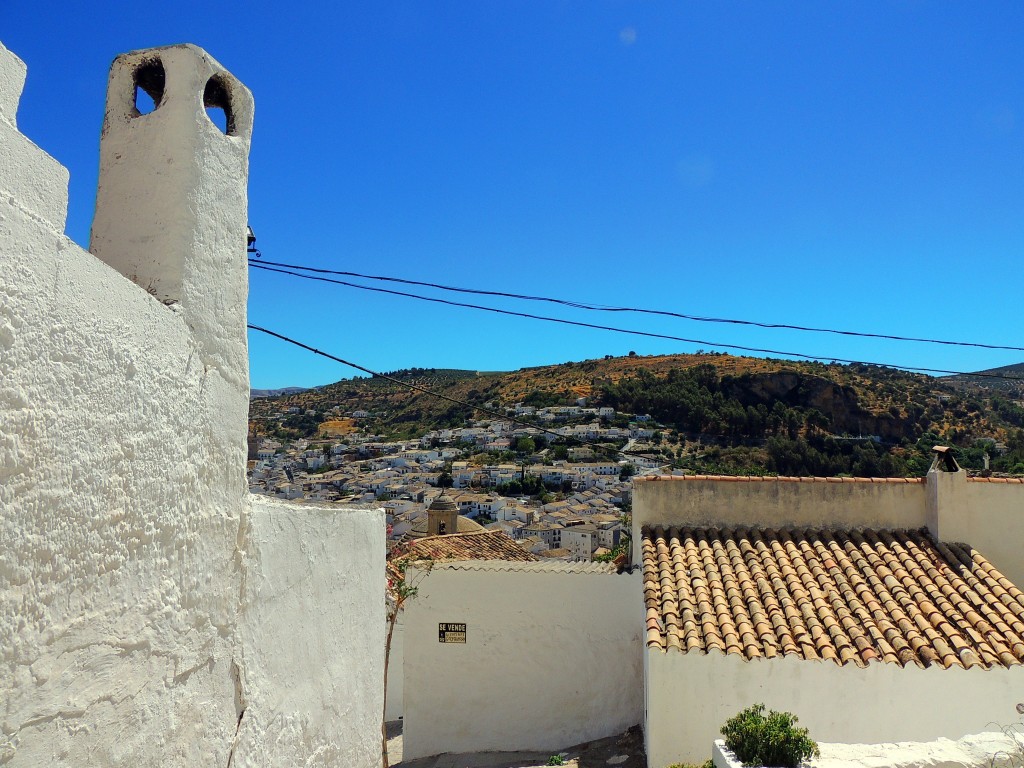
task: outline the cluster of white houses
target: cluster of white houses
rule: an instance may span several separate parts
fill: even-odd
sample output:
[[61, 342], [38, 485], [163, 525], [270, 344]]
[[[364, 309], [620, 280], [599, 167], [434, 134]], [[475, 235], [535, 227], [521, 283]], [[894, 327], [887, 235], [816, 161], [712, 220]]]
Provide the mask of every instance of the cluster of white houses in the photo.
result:
[[[616, 462], [577, 463], [564, 461], [543, 464], [472, 466], [466, 461], [449, 461], [464, 451], [452, 448], [422, 449], [401, 441], [332, 445], [326, 454], [322, 448], [310, 449], [307, 440], [286, 446], [264, 439], [249, 466], [249, 485], [252, 493], [293, 501], [358, 503], [382, 507], [386, 513], [390, 540], [399, 541], [424, 520], [431, 502], [441, 494], [439, 479], [446, 466], [450, 466], [453, 487], [446, 494], [457, 506], [460, 515], [477, 520], [486, 527], [505, 532], [527, 550], [542, 557], [585, 562], [616, 547], [621, 542], [623, 509], [631, 502], [631, 483], [620, 479], [622, 465]], [[546, 502], [497, 494], [497, 486], [533, 476], [550, 486], [566, 489], [562, 499]]]

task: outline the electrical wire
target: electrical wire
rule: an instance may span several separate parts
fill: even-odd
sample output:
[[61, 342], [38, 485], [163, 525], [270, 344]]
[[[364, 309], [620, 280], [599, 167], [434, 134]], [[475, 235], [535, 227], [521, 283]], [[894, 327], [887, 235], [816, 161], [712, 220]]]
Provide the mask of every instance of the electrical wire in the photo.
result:
[[[286, 336], [254, 324], [247, 324], [248, 329], [258, 331], [318, 355], [378, 378], [383, 379], [415, 391], [507, 421], [536, 430], [563, 440], [574, 440], [583, 445], [603, 451], [609, 451], [650, 461], [652, 457], [636, 452], [615, 449], [574, 436], [566, 436], [559, 433], [487, 408], [465, 402], [422, 386], [403, 381], [394, 377], [378, 372], [318, 349]], [[674, 468], [682, 468], [674, 462], [666, 462], [663, 466], [668, 465]]]
[[267, 271], [379, 293], [417, 299], [423, 301], [490, 312], [504, 315], [644, 337], [675, 341], [703, 346], [785, 357], [793, 357], [813, 361], [876, 366], [924, 373], [954, 375], [995, 379], [1006, 381], [1024, 381], [1024, 377], [1005, 376], [996, 374], [970, 372], [858, 360], [731, 344], [603, 325], [527, 313], [421, 295], [390, 289], [370, 286], [271, 267], [264, 263], [249, 263], [252, 267]]
[[488, 290], [458, 287], [424, 281], [419, 281], [388, 276], [372, 275], [348, 271], [334, 270], [267, 261], [254, 262], [250, 259], [251, 266], [264, 265], [321, 274], [328, 274], [432, 288], [452, 292], [498, 297], [537, 302], [545, 302], [582, 310], [621, 313], [635, 313], [662, 316], [707, 323], [742, 325], [770, 329], [779, 329], [832, 334], [845, 336], [998, 350], [1024, 352], [1024, 347], [896, 335], [845, 330], [781, 323], [773, 323], [730, 318], [708, 317], [655, 309], [610, 306], [555, 298]]

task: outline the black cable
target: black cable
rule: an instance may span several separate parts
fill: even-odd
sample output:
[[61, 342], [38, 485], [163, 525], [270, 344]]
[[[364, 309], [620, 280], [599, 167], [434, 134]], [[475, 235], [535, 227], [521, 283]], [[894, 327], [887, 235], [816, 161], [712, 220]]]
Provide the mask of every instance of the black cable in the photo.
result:
[[904, 336], [824, 328], [781, 323], [774, 323], [728, 318], [707, 317], [667, 311], [641, 308], [609, 306], [554, 298], [479, 289], [462, 288], [435, 283], [386, 276], [370, 275], [347, 271], [333, 270], [266, 261], [255, 262], [249, 261], [254, 266], [266, 265], [322, 274], [329, 274], [433, 288], [446, 291], [550, 303], [582, 310], [621, 313], [625, 312], [663, 316], [700, 322], [749, 326], [770, 329], [780, 329], [833, 334], [847, 336], [979, 348], [997, 350], [1024, 352], [1024, 347]]
[[[370, 375], [431, 396], [522, 426], [534, 429], [562, 440], [574, 440], [583, 445], [605, 451], [613, 451], [618, 454], [632, 456], [649, 461], [651, 457], [638, 453], [610, 448], [605, 445], [584, 440], [575, 436], [567, 437], [556, 432], [483, 407], [471, 404], [415, 384], [386, 375], [322, 351], [283, 335], [256, 325], [248, 324], [249, 329], [258, 331]], [[665, 462], [674, 468], [682, 468], [674, 462]]]
[[1024, 377], [1019, 377], [902, 365], [848, 359], [830, 356], [824, 356], [708, 341], [582, 322], [454, 301], [383, 288], [362, 285], [350, 282], [300, 273], [268, 266], [264, 263], [251, 263], [250, 266], [263, 270], [380, 293], [405, 297], [451, 306], [480, 310], [510, 316], [539, 320], [573, 326], [686, 343], [709, 347], [714, 347], [786, 357], [794, 357], [814, 361], [877, 366], [919, 372], [989, 378], [1007, 381], [1024, 381]]

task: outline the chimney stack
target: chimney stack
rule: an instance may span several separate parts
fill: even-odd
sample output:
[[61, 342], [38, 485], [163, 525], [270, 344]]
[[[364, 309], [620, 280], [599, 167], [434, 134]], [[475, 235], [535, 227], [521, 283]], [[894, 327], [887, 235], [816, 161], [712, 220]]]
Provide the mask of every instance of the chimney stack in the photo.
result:
[[[90, 252], [166, 304], [178, 305], [200, 348], [202, 364], [215, 368], [233, 388], [248, 388], [246, 328], [247, 268], [246, 258], [248, 157], [253, 118], [253, 99], [248, 89], [203, 50], [193, 45], [177, 45], [131, 52], [117, 57], [111, 66], [101, 140], [99, 181]], [[222, 110], [223, 129], [213, 122], [209, 110]], [[145, 114], [139, 109], [149, 97], [153, 108]]]
[[966, 511], [966, 495], [967, 473], [958, 464], [950, 447], [936, 446], [932, 448], [935, 456], [926, 478], [926, 520], [929, 531], [937, 541], [963, 542], [970, 541], [968, 518]]

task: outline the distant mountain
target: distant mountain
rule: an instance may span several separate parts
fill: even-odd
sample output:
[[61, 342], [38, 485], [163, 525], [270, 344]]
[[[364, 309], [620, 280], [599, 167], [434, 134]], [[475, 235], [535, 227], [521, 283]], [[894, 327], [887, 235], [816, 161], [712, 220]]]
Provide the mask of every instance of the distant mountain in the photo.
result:
[[[973, 374], [967, 374], [944, 377], [943, 380], [961, 389], [993, 393], [1003, 393], [1019, 398], [1024, 396], [1024, 362], [980, 371]], [[1012, 377], [1007, 380], [1000, 380], [991, 376], [1004, 377]]]
[[308, 388], [298, 387], [287, 387], [278, 389], [250, 389], [250, 395], [251, 399], [272, 397], [276, 397], [284, 395], [291, 395], [303, 392], [308, 391]]

